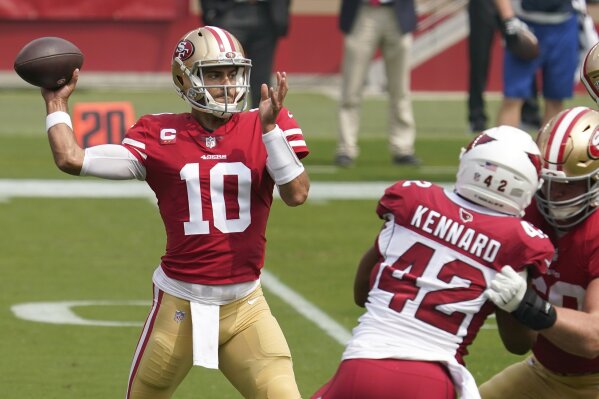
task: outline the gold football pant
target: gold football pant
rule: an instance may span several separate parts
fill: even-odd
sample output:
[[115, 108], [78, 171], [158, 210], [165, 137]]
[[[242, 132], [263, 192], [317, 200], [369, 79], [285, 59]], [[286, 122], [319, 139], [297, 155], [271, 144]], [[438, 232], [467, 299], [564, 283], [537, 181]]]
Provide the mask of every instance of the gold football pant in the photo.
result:
[[[232, 384], [245, 398], [258, 399], [299, 399], [300, 395], [295, 380], [290, 352], [284, 336], [263, 295], [262, 289], [260, 287], [244, 298], [220, 307], [219, 352], [219, 369]], [[170, 399], [177, 387], [192, 367], [193, 358], [192, 343], [192, 325], [190, 305], [189, 301], [175, 297], [155, 288], [154, 301], [137, 346], [131, 369], [126, 399]]]
[[482, 399], [590, 399], [599, 399], [599, 374], [567, 376], [554, 373], [545, 368], [532, 356], [522, 361], [511, 365], [481, 385], [479, 389]]

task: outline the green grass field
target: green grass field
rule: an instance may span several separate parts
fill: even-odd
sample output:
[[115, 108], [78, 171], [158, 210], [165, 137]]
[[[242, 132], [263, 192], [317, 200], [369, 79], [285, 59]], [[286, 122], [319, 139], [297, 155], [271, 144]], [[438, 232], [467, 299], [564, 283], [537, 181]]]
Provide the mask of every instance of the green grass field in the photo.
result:
[[[164, 230], [154, 204], [144, 198], [31, 198], [26, 195], [8, 198], [0, 190], [0, 264], [2, 268], [0, 287], [0, 354], [0, 397], [8, 399], [120, 398], [124, 396], [131, 358], [140, 332], [140, 327], [52, 324], [18, 319], [10, 308], [17, 304], [36, 302], [91, 301], [91, 306], [73, 306], [74, 314], [86, 320], [142, 323], [151, 299], [151, 276], [164, 250]], [[373, 241], [380, 224], [375, 214], [376, 199], [352, 200], [314, 200], [301, 207], [292, 209], [275, 200], [269, 224], [266, 270], [350, 332], [362, 310], [353, 304], [352, 291], [354, 271], [361, 254]], [[414, 100], [418, 131], [417, 152], [425, 164], [420, 168], [391, 166], [386, 144], [386, 99], [369, 97], [365, 100], [361, 142], [362, 154], [355, 168], [341, 170], [332, 166], [336, 129], [336, 102], [319, 93], [294, 92], [293, 87], [286, 102], [300, 123], [312, 152], [306, 163], [313, 182], [355, 181], [386, 182], [409, 178], [426, 179], [439, 182], [450, 182], [455, 175], [459, 148], [472, 138], [466, 133], [465, 100]], [[54, 168], [44, 131], [44, 111], [42, 99], [36, 90], [5, 90], [0, 93], [0, 182], [9, 179], [62, 179], [82, 181], [62, 174]], [[295, 370], [302, 395], [307, 398], [332, 375], [344, 347], [266, 286], [266, 296], [286, 335], [294, 356]], [[76, 93], [72, 102], [126, 100], [132, 101], [138, 116], [145, 112], [186, 111], [185, 104], [171, 91], [132, 92], [128, 91], [84, 90]], [[491, 319], [473, 345], [466, 362], [479, 383], [519, 358], [508, 354], [502, 347]], [[217, 371], [194, 368], [176, 394], [176, 398], [224, 399], [240, 397]], [[580, 97], [571, 103], [590, 105], [586, 98]], [[498, 103], [489, 101], [489, 112], [494, 112]]]

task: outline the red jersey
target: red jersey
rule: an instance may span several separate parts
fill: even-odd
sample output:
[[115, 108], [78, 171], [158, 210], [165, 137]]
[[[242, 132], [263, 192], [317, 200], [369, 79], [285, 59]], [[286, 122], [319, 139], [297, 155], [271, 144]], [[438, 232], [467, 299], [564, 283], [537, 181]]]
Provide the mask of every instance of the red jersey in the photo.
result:
[[366, 305], [367, 311], [360, 319], [360, 325], [353, 330], [353, 335], [342, 358], [387, 358], [455, 362], [461, 364], [470, 344], [488, 315], [494, 311], [494, 305], [482, 295], [496, 274], [506, 265], [511, 265], [517, 272], [529, 265], [539, 274], [544, 272], [553, 255], [553, 248], [547, 236], [530, 224], [516, 217], [504, 215], [476, 205], [432, 183], [421, 181], [400, 181], [386, 190], [377, 207], [378, 216], [387, 220], [377, 238], [376, 244], [380, 254], [380, 261], [373, 269], [371, 276], [371, 287]]
[[[556, 254], [546, 274], [533, 280], [533, 285], [539, 295], [554, 305], [581, 311], [583, 305], [586, 289], [591, 280], [599, 277], [599, 213], [595, 212], [563, 236], [558, 237], [552, 227], [548, 225], [538, 210], [534, 202], [527, 210], [525, 218], [540, 226], [550, 237], [556, 248]], [[570, 354], [560, 349], [540, 334], [532, 351], [539, 361], [547, 368], [555, 372], [576, 374], [599, 372], [599, 358], [589, 359]]]
[[[205, 130], [189, 113], [144, 115], [128, 131], [122, 144], [145, 166], [147, 183], [156, 195], [161, 216], [165, 226], [167, 238], [166, 252], [162, 259], [161, 266], [167, 276], [184, 282], [213, 285], [240, 283], [257, 279], [264, 262], [266, 225], [273, 197], [274, 182], [266, 170], [267, 153], [262, 140], [262, 128], [257, 110], [232, 115], [228, 122], [214, 131]], [[305, 157], [309, 152], [298, 124], [286, 108], [282, 108], [276, 121], [299, 158]]]

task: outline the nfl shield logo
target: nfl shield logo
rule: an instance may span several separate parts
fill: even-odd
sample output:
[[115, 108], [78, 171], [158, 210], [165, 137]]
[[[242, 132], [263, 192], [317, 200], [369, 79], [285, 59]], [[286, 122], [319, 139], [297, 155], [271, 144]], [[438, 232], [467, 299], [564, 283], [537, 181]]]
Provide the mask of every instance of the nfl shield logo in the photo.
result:
[[208, 136], [210, 137], [206, 137], [206, 146], [209, 148], [214, 148], [216, 145], [216, 141], [215, 137]]
[[184, 311], [176, 310], [175, 314], [174, 319], [177, 323], [179, 323], [183, 320], [185, 316], [185, 312]]

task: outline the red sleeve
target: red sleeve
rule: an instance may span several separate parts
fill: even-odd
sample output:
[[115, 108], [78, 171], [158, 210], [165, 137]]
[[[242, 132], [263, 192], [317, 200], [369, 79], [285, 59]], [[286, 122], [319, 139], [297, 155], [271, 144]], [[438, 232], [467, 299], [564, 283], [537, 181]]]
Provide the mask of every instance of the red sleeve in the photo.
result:
[[517, 271], [521, 271], [527, 266], [533, 277], [537, 277], [547, 272], [547, 269], [551, 263], [554, 253], [554, 247], [549, 238], [543, 231], [536, 226], [525, 220], [520, 220], [520, 228], [513, 231], [512, 249], [506, 254], [507, 258], [502, 262], [511, 266]]
[[599, 278], [599, 246], [595, 246], [592, 252], [591, 258], [589, 260], [589, 274], [592, 279], [597, 278]]
[[403, 181], [399, 181], [386, 189], [383, 195], [379, 201], [376, 211], [378, 215], [381, 219], [385, 219], [385, 214], [393, 213], [397, 210], [405, 208], [403, 207], [405, 201], [404, 196], [405, 187], [402, 189]]
[[310, 154], [302, 131], [292, 113], [287, 108], [283, 107], [280, 111], [277, 117], [276, 122], [283, 131], [287, 140], [297, 155], [300, 160]]
[[589, 277], [592, 279], [599, 277], [599, 242], [596, 238], [599, 234], [599, 223], [597, 223], [598, 218], [592, 214], [591, 217], [585, 221], [583, 227], [578, 229], [582, 230], [583, 235], [576, 237], [577, 241], [583, 242], [585, 246], [589, 246], [584, 249], [584, 255], [587, 258], [582, 261], [588, 263], [587, 268]]
[[147, 117], [143, 116], [128, 130], [124, 139], [123, 140], [122, 145], [126, 147], [141, 163], [145, 165], [145, 160], [147, 157], [147, 147], [148, 141], [147, 139], [149, 131], [149, 122]]

